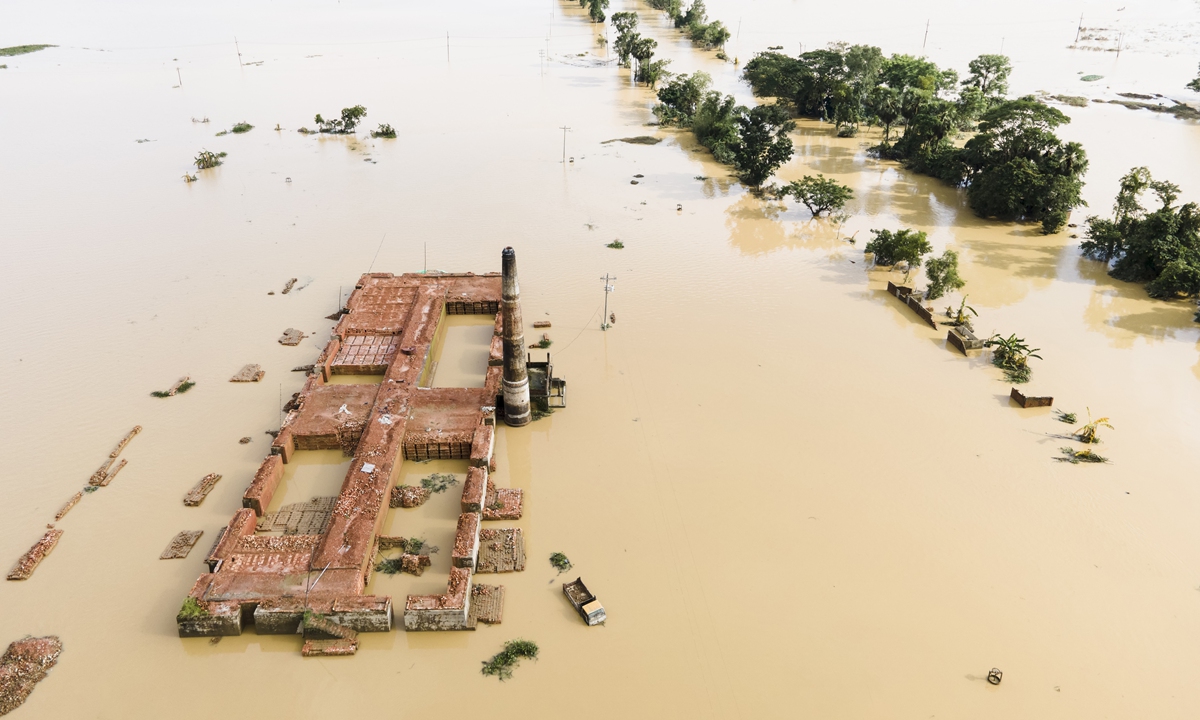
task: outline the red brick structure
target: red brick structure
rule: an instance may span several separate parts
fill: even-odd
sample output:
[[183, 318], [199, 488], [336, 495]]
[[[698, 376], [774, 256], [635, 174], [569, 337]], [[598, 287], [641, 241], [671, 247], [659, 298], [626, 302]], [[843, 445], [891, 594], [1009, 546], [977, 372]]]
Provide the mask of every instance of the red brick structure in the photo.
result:
[[[388, 631], [394, 623], [391, 597], [362, 595], [371, 572], [397, 469], [404, 459], [451, 458], [468, 460], [471, 466], [446, 594], [408, 597], [404, 624], [407, 629], [468, 629], [473, 567], [478, 553], [482, 505], [489, 499], [507, 518], [520, 515], [519, 494], [498, 500], [486, 475], [494, 466], [495, 403], [501, 387], [502, 364], [498, 356], [489, 358], [484, 388], [429, 388], [430, 356], [440, 321], [448, 314], [498, 313], [501, 302], [500, 274], [371, 274], [361, 277], [330, 340], [298, 396], [267, 456], [245, 493], [243, 505], [220, 535], [207, 560], [210, 569], [196, 581], [178, 618], [180, 636], [237, 635], [252, 621], [258, 634], [309, 632], [305, 612], [357, 632]], [[340, 448], [353, 458], [323, 535], [256, 536], [256, 522], [266, 512], [283, 475], [283, 467], [301, 450]], [[326, 383], [336, 374], [382, 374], [380, 384], [339, 385]], [[310, 647], [311, 653], [353, 652], [348, 641], [335, 649]], [[493, 355], [498, 355], [500, 344], [493, 342]]]

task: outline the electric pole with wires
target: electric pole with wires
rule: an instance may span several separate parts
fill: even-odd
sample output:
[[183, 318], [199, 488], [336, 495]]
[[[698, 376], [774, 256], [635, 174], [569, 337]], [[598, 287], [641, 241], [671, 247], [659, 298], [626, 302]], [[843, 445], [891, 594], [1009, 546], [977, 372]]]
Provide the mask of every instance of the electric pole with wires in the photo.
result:
[[601, 329], [606, 330], [611, 327], [615, 319], [614, 315], [610, 315], [608, 308], [608, 295], [616, 289], [612, 284], [617, 278], [607, 274], [601, 279], [605, 282], [604, 289], [605, 295]]

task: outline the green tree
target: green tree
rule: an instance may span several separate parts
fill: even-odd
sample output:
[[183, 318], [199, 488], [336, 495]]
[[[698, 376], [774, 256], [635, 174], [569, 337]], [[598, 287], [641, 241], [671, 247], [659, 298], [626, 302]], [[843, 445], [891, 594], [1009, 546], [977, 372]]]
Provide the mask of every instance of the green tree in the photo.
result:
[[[1169, 297], [1200, 294], [1200, 207], [1194, 202], [1175, 207], [1181, 189], [1172, 182], [1154, 181], [1147, 167], [1133, 168], [1123, 179], [1114, 207], [1114, 220], [1088, 217], [1086, 237], [1081, 246], [1084, 255], [1107, 262], [1115, 259], [1110, 274], [1120, 280], [1145, 283], [1147, 293], [1154, 297]], [[1159, 208], [1149, 212], [1141, 203], [1141, 198], [1148, 191], [1158, 199]]]
[[878, 85], [871, 90], [866, 103], [866, 109], [870, 116], [878, 121], [884, 127], [884, 144], [888, 143], [892, 127], [901, 116], [901, 93], [895, 89], [886, 86]]
[[589, 16], [593, 23], [602, 23], [606, 18], [604, 10], [609, 7], [609, 0], [580, 0], [580, 6], [588, 8]]
[[943, 297], [947, 291], [962, 289], [966, 283], [958, 273], [958, 257], [955, 251], [947, 249], [940, 257], [932, 257], [925, 261], [925, 273], [929, 284], [926, 293], [927, 299], [933, 300]]
[[740, 138], [732, 147], [733, 163], [743, 183], [753, 188], [758, 188], [781, 166], [791, 158], [793, 153], [793, 144], [787, 133], [795, 127], [786, 110], [777, 104], [757, 106], [747, 112], [743, 107], [737, 118]]
[[980, 216], [1011, 220], [1027, 220], [1041, 222], [1044, 233], [1055, 232], [1065, 224], [1070, 210], [1082, 204], [1082, 177], [1088, 166], [1086, 155], [1079, 143], [1064, 143], [1052, 132], [1056, 127], [1070, 122], [1069, 118], [1057, 109], [1046, 106], [1031, 96], [1001, 103], [986, 113], [979, 124], [979, 133], [967, 142], [961, 154], [964, 181], [968, 186], [968, 200], [973, 210]]
[[1200, 93], [1200, 73], [1197, 78], [1188, 83], [1187, 87], [1192, 90]]
[[696, 25], [704, 25], [707, 21], [706, 9], [703, 0], [694, 0], [686, 12], [681, 14], [675, 18], [675, 28], [687, 28]]
[[690, 127], [700, 104], [711, 83], [710, 76], [702, 72], [697, 72], [692, 75], [682, 74], [671, 79], [657, 94], [660, 103], [654, 107], [653, 112], [661, 125], [668, 126]]
[[611, 22], [617, 33], [617, 37], [614, 44], [614, 48], [618, 55], [618, 64], [623, 67], [628, 67], [632, 56], [633, 45], [640, 36], [635, 31], [639, 20], [637, 14], [633, 12], [619, 12], [612, 15]]
[[682, 13], [681, 0], [648, 0], [648, 4], [653, 8], [662, 11], [673, 20], [679, 17]]
[[968, 70], [970, 74], [962, 83], [963, 88], [976, 88], [985, 98], [994, 99], [1003, 99], [1008, 93], [1008, 79], [1012, 71], [1012, 66], [1007, 56], [996, 54], [982, 54], [968, 64]]
[[864, 252], [874, 253], [876, 265], [891, 266], [903, 261], [912, 266], [919, 265], [922, 256], [933, 250], [924, 231], [915, 231], [911, 229], [904, 229], [894, 232], [887, 230], [879, 230], [871, 229], [874, 238], [864, 247]]
[[807, 175], [800, 180], [791, 182], [783, 188], [783, 193], [794, 197], [806, 206], [814, 217], [836, 210], [840, 210], [853, 195], [852, 189], [820, 174], [815, 177]]
[[701, 144], [710, 150], [717, 161], [726, 164], [732, 164], [734, 160], [733, 148], [739, 141], [739, 131], [738, 116], [740, 109], [732, 95], [722, 95], [716, 91], [708, 91], [697, 107], [692, 123], [692, 130]]
[[316, 115], [314, 121], [318, 127], [318, 131], [322, 133], [339, 134], [350, 134], [354, 132], [358, 123], [367, 113], [366, 107], [357, 105], [350, 108], [342, 108], [341, 117], [325, 121], [320, 114]]

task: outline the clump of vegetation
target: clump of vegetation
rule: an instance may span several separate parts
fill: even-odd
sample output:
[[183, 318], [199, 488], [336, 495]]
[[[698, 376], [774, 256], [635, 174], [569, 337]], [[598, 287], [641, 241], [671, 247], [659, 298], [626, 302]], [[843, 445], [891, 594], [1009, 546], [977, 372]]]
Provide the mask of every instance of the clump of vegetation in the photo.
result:
[[194, 597], [189, 596], [185, 598], [176, 620], [188, 620], [201, 618], [209, 615], [207, 608], [203, 605]]
[[1108, 458], [1095, 453], [1091, 449], [1077, 450], [1070, 447], [1061, 447], [1060, 450], [1063, 455], [1062, 457], [1056, 457], [1055, 460], [1062, 462], [1068, 462], [1072, 464], [1089, 463], [1108, 463]]
[[1006, 379], [1014, 383], [1027, 383], [1031, 375], [1031, 369], [1028, 364], [1030, 358], [1042, 359], [1040, 355], [1035, 354], [1041, 349], [1031, 347], [1022, 339], [1013, 334], [1006, 338], [997, 334], [983, 342], [984, 347], [992, 348], [993, 352], [992, 364], [1004, 371]]
[[[367, 110], [362, 104], [342, 109], [340, 118], [326, 120], [319, 113], [313, 118], [318, 128], [316, 132], [328, 134], [350, 134], [354, 133], [359, 121], [366, 116]], [[301, 132], [311, 134], [311, 132], [302, 127]]]
[[452, 474], [442, 473], [435, 473], [421, 480], [421, 486], [429, 490], [433, 493], [441, 493], [445, 491], [450, 487], [458, 483], [456, 476]]
[[196, 383], [192, 381], [187, 381], [182, 383], [181, 383], [172, 390], [164, 391], [154, 391], [150, 393], [152, 397], [161, 398], [169, 397], [177, 394], [181, 394], [186, 392], [196, 385]]
[[1074, 107], [1085, 107], [1089, 105], [1089, 100], [1085, 97], [1080, 96], [1054, 95], [1051, 98], [1064, 104]]
[[690, 75], [684, 74], [675, 76], [658, 91], [657, 96], [660, 102], [652, 109], [661, 126], [691, 127], [697, 111], [711, 84], [711, 77], [707, 74], [699, 71]]
[[522, 658], [536, 659], [539, 651], [538, 646], [532, 641], [519, 639], [506, 642], [503, 650], [495, 655], [488, 661], [482, 663], [481, 673], [487, 676], [497, 676], [501, 681], [512, 678], [512, 671]]
[[622, 249], [625, 247], [623, 242], [618, 239], [606, 245], [606, 247], [613, 249]]
[[[553, 414], [555, 410], [549, 406], [548, 400], [544, 398], [536, 398], [531, 400], [531, 412], [532, 420], [536, 421]], [[502, 504], [497, 500], [498, 505], [492, 508], [498, 510], [502, 508]]]
[[[1173, 206], [1180, 193], [1180, 187], [1167, 181], [1154, 181], [1147, 167], [1136, 167], [1122, 178], [1114, 206], [1114, 220], [1092, 216], [1087, 219], [1086, 239], [1080, 244], [1083, 255], [1113, 265], [1109, 275], [1124, 281], [1144, 283], [1148, 294], [1154, 297], [1175, 297], [1200, 294], [1200, 205], [1190, 202], [1177, 207]], [[1150, 212], [1141, 204], [1141, 198], [1148, 191], [1156, 195], [1160, 207]]]
[[83, 492], [90, 494], [91, 493], [97, 491], [100, 487], [96, 486], [89, 485], [83, 488]]
[[657, 43], [654, 39], [641, 36], [635, 29], [638, 24], [638, 15], [634, 12], [619, 12], [612, 15], [612, 23], [618, 34], [614, 44], [618, 57], [618, 64], [623, 67], [632, 67], [635, 60], [634, 76], [635, 82], [644, 83], [653, 88], [666, 74], [666, 70], [669, 60], [652, 60]]
[[801, 180], [791, 182], [781, 190], [781, 194], [793, 196], [808, 208], [813, 217], [817, 217], [824, 213], [840, 210], [853, 195], [852, 189], [820, 174], [815, 177], [806, 175]]
[[382, 138], [395, 139], [397, 136], [395, 129], [389, 124], [379, 124], [377, 130], [371, 132], [372, 137], [377, 138]]
[[1090, 413], [1090, 408], [1088, 408], [1088, 414], [1089, 422], [1078, 429], [1073, 435], [1081, 442], [1085, 444], [1097, 444], [1101, 442], [1097, 433], [1099, 427], [1116, 430], [1109, 422], [1109, 418], [1105, 417], [1093, 420]]
[[950, 320], [941, 324], [953, 327], [965, 327], [969, 330], [973, 330], [972, 322], [969, 315], [979, 316], [977, 312], [973, 307], [965, 305], [968, 297], [964, 296], [957, 311], [950, 306], [946, 307], [945, 314]]
[[198, 180], [197, 176], [186, 173], [182, 176], [186, 183], [196, 182]]
[[573, 566], [572, 564], [566, 555], [560, 552], [556, 552], [550, 555], [549, 560], [551, 564], [560, 574], [569, 571]]
[[896, 231], [871, 229], [874, 238], [864, 247], [864, 253], [874, 253], [876, 265], [892, 266], [904, 261], [911, 266], [919, 265], [921, 257], [933, 250], [925, 232], [906, 229]]
[[1200, 93], [1200, 74], [1198, 74], [1197, 78], [1193, 80], [1188, 83], [1187, 88]]
[[1055, 409], [1055, 419], [1064, 423], [1074, 425], [1078, 420], [1076, 413], [1070, 413]]
[[56, 47], [56, 45], [48, 44], [32, 44], [28, 45], [23, 45], [0, 48], [0, 56], [16, 56], [36, 52], [47, 48]]
[[237, 134], [242, 134], [248, 132], [254, 128], [254, 126], [250, 124], [243, 121], [236, 124], [231, 128], [230, 132]]
[[694, 0], [686, 12], [682, 12], [673, 16], [675, 27], [683, 30], [694, 44], [709, 49], [722, 48], [729, 38], [731, 34], [724, 24], [719, 21], [708, 22], [706, 10], [703, 0]]
[[222, 158], [226, 157], [227, 153], [225, 152], [214, 153], [206, 150], [201, 150], [193, 161], [198, 169], [208, 169], [222, 165]]
[[537, 348], [544, 349], [548, 348], [554, 343], [549, 337], [544, 335], [539, 341], [535, 344]]
[[929, 284], [926, 293], [926, 299], [933, 300], [943, 297], [948, 291], [961, 289], [967, 283], [959, 276], [957, 263], [958, 257], [956, 252], [948, 249], [939, 257], [930, 257], [925, 264], [926, 276]]

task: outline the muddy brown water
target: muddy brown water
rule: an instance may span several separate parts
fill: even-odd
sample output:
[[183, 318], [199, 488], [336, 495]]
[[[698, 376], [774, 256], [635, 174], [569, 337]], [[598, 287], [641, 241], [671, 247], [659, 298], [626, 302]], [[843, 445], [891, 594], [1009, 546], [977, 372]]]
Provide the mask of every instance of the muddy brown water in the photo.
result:
[[[1191, 303], [1154, 301], [1079, 257], [1074, 238], [974, 218], [957, 191], [865, 156], [872, 138], [833, 139], [827, 124], [800, 122], [784, 180], [819, 170], [856, 189], [844, 227], [752, 198], [683, 133], [649, 127], [651, 96], [610, 66], [576, 3], [536, 1], [508, 6], [361, 3], [164, 8], [157, 4], [21, 6], [0, 33], [1, 45], [54, 41], [63, 47], [11, 59], [0, 77], [3, 352], [0, 562], [16, 561], [134, 423], [146, 428], [124, 451], [129, 467], [60, 522], [65, 536], [29, 582], [0, 584], [0, 641], [56, 633], [66, 647], [59, 664], [15, 717], [211, 717], [487, 713], [493, 717], [901, 717], [1193, 718], [1200, 707], [1200, 491], [1194, 477], [1200, 454], [1200, 338]], [[569, 408], [524, 429], [499, 432], [497, 483], [525, 488], [529, 570], [500, 579], [509, 588], [503, 624], [470, 633], [365, 635], [354, 659], [302, 659], [292, 636], [179, 640], [172, 617], [202, 566], [199, 558], [236, 507], [290, 396], [329, 335], [329, 315], [362, 271], [496, 270], [502, 246], [518, 248], [526, 322], [549, 318], [556, 368], [569, 380]], [[846, 6], [712, 0], [708, 10], [734, 30], [731, 58], [777, 43], [793, 53], [839, 39], [919, 54], [927, 17], [929, 57], [960, 68], [979, 51], [1013, 55], [1013, 89], [1105, 97], [1130, 90], [1198, 99], [1179, 89], [1195, 69], [1196, 3], [1159, 1], [1124, 10], [1084, 3], [1085, 25], [1120, 26], [1135, 43], [1120, 54], [1069, 50], [1080, 7], [1062, 2], [1019, 2], [1003, 13], [946, 2]], [[1065, 428], [1045, 409], [1017, 410], [987, 358], [963, 359], [882, 290], [888, 275], [867, 269], [860, 249], [873, 227], [926, 229], [937, 250], [956, 248], [980, 333], [1016, 332], [1042, 349], [1029, 392], [1055, 395], [1057, 408], [1112, 417], [1100, 449], [1113, 463], [1082, 468], [1053, 462]], [[1064, 135], [1084, 142], [1092, 162], [1085, 195], [1092, 211], [1107, 212], [1121, 174], [1142, 163], [1199, 199], [1200, 132], [1195, 125], [1117, 106], [1074, 107]], [[678, 71], [708, 70], [719, 88], [749, 100], [733, 65], [693, 50], [642, 5], [643, 22]], [[396, 140], [301, 136], [295, 129], [356, 102], [401, 132]], [[416, 510], [391, 510], [387, 531], [450, 546], [454, 488]], [[537, 641], [542, 653], [503, 684], [478, 675], [479, 664], [516, 636]], [[578, 573], [608, 608], [606, 626], [585, 628], [559, 590]], [[377, 577], [373, 589], [397, 598], [440, 588], [449, 558], [445, 549], [423, 577]], [[336, 483], [341, 460], [332, 452], [295, 466], [296, 496]], [[189, 560], [156, 559], [175, 532], [206, 530]], [[180, 178], [198, 149], [229, 152], [225, 163], [186, 185]], [[184, 508], [182, 495], [209, 471], [225, 477], [200, 508]], [[599, 331], [603, 274], [615, 274], [614, 329]], [[443, 346], [449, 355], [479, 354], [469, 323]], [[406, 466], [404, 481], [466, 469], [449, 462]], [[436, 382], [474, 379], [472, 369], [443, 356]], [[174, 399], [148, 397], [186, 374], [198, 385]], [[226, 382], [246, 362], [268, 371], [260, 384]], [[558, 550], [576, 564], [568, 579], [543, 560]], [[601, 141], [650, 133], [666, 140], [655, 147]], [[312, 334], [295, 348], [275, 342], [286, 326]], [[257, 126], [248, 135], [213, 136], [243, 119]], [[984, 681], [990, 667], [1005, 671], [999, 688]], [[1106, 75], [1084, 92], [1079, 73]]]

